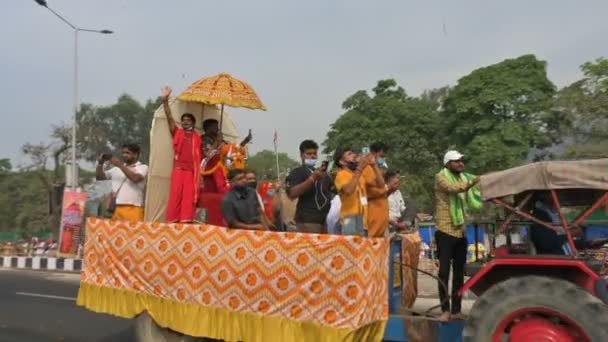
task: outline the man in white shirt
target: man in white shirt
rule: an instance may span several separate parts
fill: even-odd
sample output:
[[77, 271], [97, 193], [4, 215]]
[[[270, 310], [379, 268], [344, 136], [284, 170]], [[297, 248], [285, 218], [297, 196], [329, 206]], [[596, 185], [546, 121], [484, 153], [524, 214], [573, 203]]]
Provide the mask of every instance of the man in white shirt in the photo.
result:
[[[137, 144], [124, 144], [122, 147], [122, 160], [107, 154], [101, 155], [98, 160], [96, 171], [96, 180], [112, 180], [112, 192], [111, 196], [114, 196], [116, 205], [114, 209], [112, 219], [136, 222], [144, 220], [144, 197], [145, 181], [148, 170], [147, 166], [139, 162], [140, 148]], [[109, 161], [114, 167], [104, 172], [104, 164]]]
[[387, 186], [392, 189], [398, 189], [391, 193], [388, 197], [389, 207], [389, 223], [391, 231], [396, 230], [406, 230], [408, 225], [402, 220], [403, 214], [406, 208], [403, 196], [399, 189], [400, 187], [400, 173], [389, 170], [385, 175]]

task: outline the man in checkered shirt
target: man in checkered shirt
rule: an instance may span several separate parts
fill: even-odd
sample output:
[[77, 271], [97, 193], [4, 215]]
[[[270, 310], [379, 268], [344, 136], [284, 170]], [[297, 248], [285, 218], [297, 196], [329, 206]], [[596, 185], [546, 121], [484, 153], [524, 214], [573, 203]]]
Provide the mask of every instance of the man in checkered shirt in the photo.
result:
[[[480, 181], [478, 177], [471, 181], [467, 181], [461, 174], [464, 170], [463, 155], [456, 151], [448, 151], [445, 155], [443, 160], [445, 168], [435, 176], [435, 192], [436, 208], [435, 215], [436, 229], [435, 238], [439, 262], [439, 269], [438, 276], [447, 287], [449, 281], [450, 265], [453, 270], [451, 307], [448, 294], [439, 282], [439, 292], [442, 310], [440, 320], [446, 321], [452, 318], [456, 319], [463, 318], [461, 312], [461, 298], [457, 292], [464, 284], [464, 267], [466, 263], [467, 251], [466, 224], [454, 225], [450, 212], [450, 197], [466, 192]], [[452, 181], [446, 176], [446, 172], [450, 172], [457, 181]]]

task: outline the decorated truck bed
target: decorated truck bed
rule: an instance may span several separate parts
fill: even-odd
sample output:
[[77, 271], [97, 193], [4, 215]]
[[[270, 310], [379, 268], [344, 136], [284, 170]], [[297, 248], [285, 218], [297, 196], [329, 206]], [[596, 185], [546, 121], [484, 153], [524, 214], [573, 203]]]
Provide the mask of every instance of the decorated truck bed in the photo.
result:
[[147, 223], [130, 223], [90, 218], [86, 223], [87, 237], [81, 282], [77, 303], [93, 311], [131, 318], [146, 312], [159, 325], [187, 335], [238, 341], [382, 341], [388, 314], [388, 240], [345, 236], [237, 230], [207, 225]]

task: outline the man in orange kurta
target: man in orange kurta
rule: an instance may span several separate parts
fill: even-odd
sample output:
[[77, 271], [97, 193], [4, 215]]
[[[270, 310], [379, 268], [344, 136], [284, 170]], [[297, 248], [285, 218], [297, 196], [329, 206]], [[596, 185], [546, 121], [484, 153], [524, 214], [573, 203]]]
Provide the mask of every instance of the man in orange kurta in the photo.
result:
[[181, 116], [181, 124], [182, 128], [178, 128], [172, 116], [168, 101], [172, 90], [168, 87], [162, 88], [162, 101], [170, 133], [172, 137], [172, 142], [174, 150], [174, 154], [173, 169], [171, 179], [171, 186], [167, 208], [166, 221], [170, 223], [179, 222], [190, 222], [194, 221], [200, 178], [201, 148], [201, 141], [200, 137], [194, 130], [195, 122], [195, 118], [192, 114], [186, 113]]
[[[384, 183], [380, 186], [374, 183], [370, 183], [367, 187], [368, 209], [368, 237], [381, 237], [386, 236], [388, 230], [389, 220], [389, 209], [388, 200], [389, 190]], [[370, 146], [370, 151], [374, 158], [376, 163], [368, 166], [364, 169], [363, 174], [364, 178], [369, 179], [374, 179], [380, 167], [386, 166], [385, 155], [387, 148], [383, 143], [375, 143]]]

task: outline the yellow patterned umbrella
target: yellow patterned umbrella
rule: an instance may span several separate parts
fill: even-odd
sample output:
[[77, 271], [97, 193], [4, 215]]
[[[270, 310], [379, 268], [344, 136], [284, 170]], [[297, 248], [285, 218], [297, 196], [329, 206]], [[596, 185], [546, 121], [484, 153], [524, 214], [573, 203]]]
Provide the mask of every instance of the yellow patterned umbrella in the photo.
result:
[[185, 101], [202, 103], [215, 105], [221, 104], [220, 129], [222, 126], [224, 105], [254, 109], [267, 110], [252, 87], [248, 84], [225, 73], [207, 78], [200, 79], [189, 86], [183, 93], [178, 96], [178, 99]]

